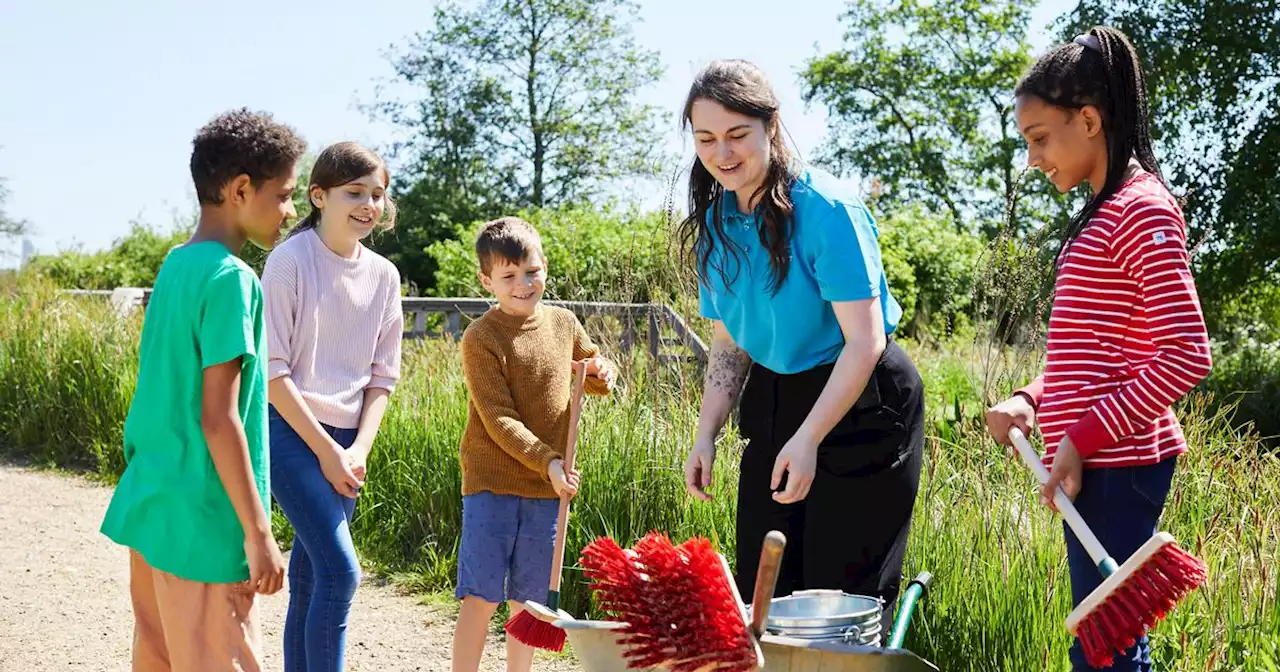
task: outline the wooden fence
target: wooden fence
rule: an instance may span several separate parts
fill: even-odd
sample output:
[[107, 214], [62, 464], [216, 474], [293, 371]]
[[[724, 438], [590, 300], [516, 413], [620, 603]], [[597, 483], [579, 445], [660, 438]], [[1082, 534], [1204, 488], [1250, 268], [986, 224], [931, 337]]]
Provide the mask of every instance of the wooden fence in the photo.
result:
[[[709, 349], [669, 305], [660, 304], [558, 301], [545, 301], [549, 305], [561, 306], [574, 312], [582, 320], [593, 317], [612, 317], [618, 322], [620, 348], [630, 351], [639, 342], [640, 330], [644, 330], [649, 355], [658, 361], [693, 361], [701, 366], [706, 364]], [[402, 302], [405, 318], [404, 338], [459, 338], [468, 323], [494, 306], [494, 300], [478, 298], [403, 297]], [[118, 311], [126, 311], [138, 307], [145, 307], [151, 292], [150, 288], [122, 288], [114, 290], [63, 290], [70, 295], [108, 297]], [[435, 315], [443, 316], [438, 320], [429, 319]], [[439, 328], [431, 328], [439, 321]]]

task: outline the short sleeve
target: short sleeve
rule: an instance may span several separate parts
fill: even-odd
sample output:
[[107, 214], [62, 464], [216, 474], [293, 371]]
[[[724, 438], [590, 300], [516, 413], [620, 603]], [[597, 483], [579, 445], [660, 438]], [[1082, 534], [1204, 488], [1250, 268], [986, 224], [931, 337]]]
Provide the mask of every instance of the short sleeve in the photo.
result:
[[238, 270], [220, 272], [206, 283], [203, 293], [198, 335], [202, 367], [207, 368], [225, 363], [241, 356], [256, 357], [255, 336], [255, 305], [259, 298], [259, 292], [256, 287], [257, 279], [249, 273]]
[[809, 239], [816, 248], [813, 254], [815, 275], [822, 298], [827, 301], [854, 301], [874, 298], [880, 296], [880, 282], [883, 272], [877, 232], [870, 212], [862, 205], [837, 204], [817, 225], [816, 235]]
[[703, 283], [699, 281], [699, 316], [717, 321], [721, 319], [714, 303], [711, 290]]

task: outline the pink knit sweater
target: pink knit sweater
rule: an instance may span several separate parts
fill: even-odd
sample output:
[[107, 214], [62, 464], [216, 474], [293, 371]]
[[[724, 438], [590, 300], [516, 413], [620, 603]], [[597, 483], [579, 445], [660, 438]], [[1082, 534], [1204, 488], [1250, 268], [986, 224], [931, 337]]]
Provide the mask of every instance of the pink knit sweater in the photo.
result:
[[388, 260], [360, 244], [356, 259], [346, 259], [332, 252], [313, 229], [298, 233], [276, 247], [268, 257], [262, 277], [265, 298], [269, 380], [289, 375], [318, 421], [331, 426], [350, 429], [358, 427], [365, 389], [373, 388], [393, 389], [400, 376], [403, 317], [400, 296], [400, 278], [397, 268]]

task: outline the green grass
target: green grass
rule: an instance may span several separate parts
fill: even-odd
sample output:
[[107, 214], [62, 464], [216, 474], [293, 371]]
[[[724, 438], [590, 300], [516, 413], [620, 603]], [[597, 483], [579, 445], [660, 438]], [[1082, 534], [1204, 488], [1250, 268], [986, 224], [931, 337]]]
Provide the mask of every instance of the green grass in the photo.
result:
[[[1037, 504], [1032, 478], [1020, 464], [985, 438], [980, 421], [985, 400], [1005, 394], [1016, 379], [1009, 367], [1032, 368], [1035, 363], [1004, 353], [997, 376], [985, 345], [959, 343], [944, 349], [910, 348], [928, 385], [931, 427], [907, 563], [908, 575], [926, 569], [937, 577], [908, 638], [906, 646], [946, 670], [1062, 670], [1069, 639], [1061, 623], [1069, 610], [1069, 587], [1060, 522]], [[1178, 408], [1192, 449], [1180, 467], [1162, 526], [1210, 565], [1210, 583], [1186, 601], [1152, 634], [1161, 670], [1268, 670], [1280, 663], [1280, 611], [1275, 580], [1280, 561], [1280, 461], [1251, 434], [1238, 434], [1225, 412], [1195, 396]], [[138, 317], [115, 320], [105, 302], [71, 300], [36, 282], [0, 291], [0, 451], [51, 466], [83, 468], [111, 480], [121, 472], [120, 435], [137, 368]], [[655, 368], [640, 352], [624, 363], [625, 383], [612, 398], [591, 400], [584, 412], [580, 460], [585, 482], [574, 506], [563, 598], [568, 611], [587, 616], [591, 609], [575, 562], [579, 548], [597, 535], [611, 534], [625, 544], [655, 528], [678, 539], [705, 534], [732, 558], [736, 460], [740, 444], [732, 428], [722, 443], [712, 503], [695, 502], [683, 493], [681, 465], [695, 427], [700, 383], [689, 371]], [[361, 555], [371, 568], [423, 592], [449, 591], [452, 586], [461, 513], [457, 442], [465, 421], [465, 392], [453, 343], [406, 342], [404, 374], [369, 464], [370, 479], [359, 504], [353, 531]], [[280, 541], [288, 541], [287, 523], [277, 517]]]

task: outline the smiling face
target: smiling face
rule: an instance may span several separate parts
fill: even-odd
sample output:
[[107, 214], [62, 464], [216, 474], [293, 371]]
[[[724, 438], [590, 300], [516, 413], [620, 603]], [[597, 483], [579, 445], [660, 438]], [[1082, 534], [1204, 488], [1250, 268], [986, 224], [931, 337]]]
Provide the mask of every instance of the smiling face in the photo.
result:
[[1106, 140], [1100, 115], [1094, 106], [1086, 105], [1079, 109], [1071, 109], [1050, 105], [1036, 95], [1019, 95], [1015, 102], [1015, 116], [1021, 133], [1028, 143], [1028, 166], [1040, 169], [1061, 193], [1068, 192], [1088, 180], [1095, 190], [1103, 185], [1093, 183], [1106, 174], [1107, 156]]
[[507, 314], [525, 317], [533, 315], [544, 293], [547, 274], [546, 261], [540, 250], [528, 255], [518, 263], [514, 263], [504, 257], [496, 255], [491, 261], [488, 274], [482, 270], [478, 275], [483, 286], [497, 298], [500, 309]]
[[739, 208], [748, 206], [749, 198], [764, 181], [770, 161], [770, 131], [763, 120], [733, 111], [716, 101], [706, 98], [697, 98], [692, 105], [689, 114], [696, 149], [701, 164], [724, 189], [737, 193]]
[[342, 185], [328, 189], [313, 186], [311, 192], [312, 201], [322, 212], [318, 227], [326, 234], [352, 241], [362, 240], [370, 234], [381, 219], [386, 206], [386, 186], [383, 173], [379, 170]]

